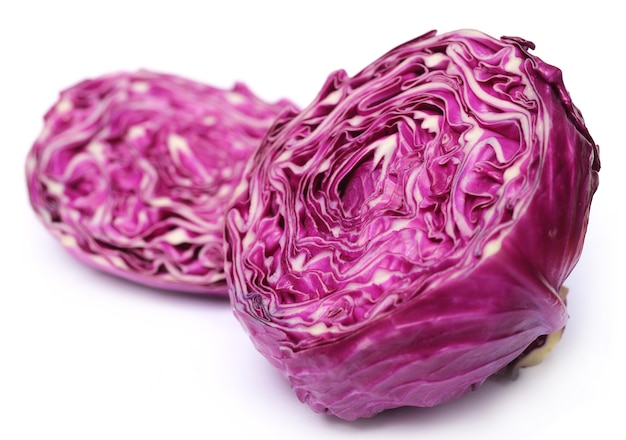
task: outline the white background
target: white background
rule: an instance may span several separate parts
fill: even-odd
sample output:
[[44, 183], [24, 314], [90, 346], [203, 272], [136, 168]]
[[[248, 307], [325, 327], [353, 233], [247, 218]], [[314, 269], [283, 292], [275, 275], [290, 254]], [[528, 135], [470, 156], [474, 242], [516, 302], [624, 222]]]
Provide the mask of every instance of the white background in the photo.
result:
[[[572, 2], [539, 2], [351, 1], [280, 2], [274, 1], [116, 1], [6, 1], [0, 6], [0, 390], [0, 439], [198, 439], [255, 437], [293, 439], [555, 439], [571, 435], [607, 439], [626, 438], [621, 402], [626, 392], [624, 368], [626, 307], [622, 249], [626, 249], [622, 209], [624, 202], [624, 114], [625, 38], [621, 30], [623, 16], [612, 1]], [[175, 73], [225, 88], [241, 79], [266, 100], [288, 97], [304, 107], [313, 97], [329, 72], [342, 67], [352, 74], [394, 46], [430, 30], [449, 31], [473, 27], [495, 36], [518, 35], [537, 43], [536, 55], [564, 70], [565, 83], [601, 150], [601, 185], [594, 202], [584, 253], [569, 281], [570, 320], [563, 340], [543, 365], [523, 371], [520, 380], [508, 385], [490, 383], [454, 403], [431, 409], [405, 408], [351, 423], [315, 413], [298, 401], [286, 382], [259, 355], [232, 316], [227, 301], [186, 296], [152, 290], [89, 270], [70, 258], [37, 221], [28, 204], [24, 175], [24, 158], [42, 126], [43, 113], [55, 102], [58, 92], [82, 79], [120, 70], [151, 69]]]

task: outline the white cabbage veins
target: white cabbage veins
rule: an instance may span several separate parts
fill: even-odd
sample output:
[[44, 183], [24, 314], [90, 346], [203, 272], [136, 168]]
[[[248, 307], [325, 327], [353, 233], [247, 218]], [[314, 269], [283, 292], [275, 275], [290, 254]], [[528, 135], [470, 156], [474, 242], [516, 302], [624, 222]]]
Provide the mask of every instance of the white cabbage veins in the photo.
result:
[[404, 405], [431, 406], [457, 398], [515, 359], [535, 339], [563, 328], [567, 318], [566, 306], [557, 293], [579, 257], [599, 168], [597, 149], [562, 84], [560, 71], [527, 53], [532, 44], [517, 38], [495, 39], [471, 30], [437, 36], [433, 32], [392, 50], [350, 79], [342, 70], [332, 74], [314, 102], [298, 114], [283, 115], [268, 132], [248, 171], [248, 183], [240, 188], [226, 218], [227, 271], [234, 310], [258, 348], [289, 379], [298, 396], [316, 411], [326, 411], [347, 419], [370, 416], [385, 409]]
[[27, 177], [32, 206], [44, 224], [72, 254], [85, 263], [114, 274], [151, 286], [189, 292], [227, 294], [223, 265], [223, 213], [234, 189], [238, 185], [246, 161], [255, 150], [273, 120], [289, 103], [268, 104], [259, 99], [243, 84], [236, 84], [232, 90], [223, 90], [175, 76], [146, 71], [132, 73], [117, 73], [82, 82], [62, 92], [58, 101], [46, 115], [44, 129], [32, 148], [27, 161]]

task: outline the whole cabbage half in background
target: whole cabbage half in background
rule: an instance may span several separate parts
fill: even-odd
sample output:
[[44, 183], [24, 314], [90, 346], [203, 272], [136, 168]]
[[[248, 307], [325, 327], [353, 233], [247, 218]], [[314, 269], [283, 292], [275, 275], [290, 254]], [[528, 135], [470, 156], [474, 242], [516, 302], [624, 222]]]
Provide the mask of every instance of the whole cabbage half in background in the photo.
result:
[[558, 293], [580, 256], [592, 198], [598, 184], [599, 152], [563, 85], [561, 71], [528, 53], [534, 46], [523, 39], [507, 37], [498, 40], [473, 30], [437, 35], [434, 31], [393, 49], [350, 79], [342, 70], [331, 75], [313, 103], [298, 114], [283, 115], [270, 130], [246, 172], [248, 184], [243, 183], [226, 215], [226, 269], [234, 311], [260, 352], [287, 377], [298, 397], [314, 409], [351, 420], [398, 406], [433, 406], [458, 398], [513, 362], [535, 341], [561, 330], [567, 322], [566, 305]]
[[46, 113], [44, 129], [29, 153], [26, 167], [28, 188], [32, 206], [42, 222], [74, 256], [94, 267], [149, 286], [181, 291], [227, 295], [223, 265], [223, 219], [225, 208], [240, 180], [245, 164], [278, 114], [290, 104], [286, 101], [270, 104], [258, 99], [244, 84], [236, 84], [232, 90], [223, 90], [176, 76], [147, 71], [133, 73], [117, 73], [82, 82], [62, 92], [58, 102]]

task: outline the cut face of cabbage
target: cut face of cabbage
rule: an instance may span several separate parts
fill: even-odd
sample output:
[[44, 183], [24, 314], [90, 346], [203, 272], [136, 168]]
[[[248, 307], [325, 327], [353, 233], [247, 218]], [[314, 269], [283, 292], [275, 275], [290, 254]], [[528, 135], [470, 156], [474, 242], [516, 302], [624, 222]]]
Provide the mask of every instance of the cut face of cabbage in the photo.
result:
[[230, 90], [224, 90], [176, 76], [147, 71], [116, 73], [84, 81], [62, 92], [58, 101], [46, 114], [44, 128], [31, 150], [27, 160], [27, 183], [32, 206], [40, 220], [71, 254], [88, 265], [146, 285], [173, 290], [226, 296], [227, 292], [223, 264], [223, 221], [225, 208], [240, 180], [246, 162], [277, 115], [291, 104], [286, 101], [270, 104], [258, 99], [244, 84], [237, 84]]

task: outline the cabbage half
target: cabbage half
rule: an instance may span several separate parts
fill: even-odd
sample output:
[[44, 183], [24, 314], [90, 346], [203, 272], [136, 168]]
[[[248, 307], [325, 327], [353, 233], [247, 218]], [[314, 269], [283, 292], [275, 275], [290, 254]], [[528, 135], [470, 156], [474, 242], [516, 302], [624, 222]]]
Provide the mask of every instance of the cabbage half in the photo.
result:
[[225, 208], [239, 182], [245, 163], [257, 147], [273, 120], [289, 103], [284, 100], [271, 105], [259, 99], [243, 84], [236, 84], [232, 90], [223, 90], [176, 76], [147, 71], [117, 73], [82, 82], [62, 92], [58, 101], [46, 114], [44, 128], [28, 155], [26, 169], [28, 188], [32, 207], [45, 226], [73, 255], [91, 266], [146, 285], [180, 291], [223, 295], [227, 294], [223, 263], [223, 219]]
[[254, 156], [226, 217], [226, 269], [234, 312], [261, 353], [288, 379], [299, 398], [314, 410], [351, 420], [401, 406], [429, 407], [457, 399], [521, 357], [527, 348], [564, 328], [568, 317], [565, 303], [558, 293], [580, 256], [600, 167], [598, 150], [562, 82], [561, 71], [530, 54], [533, 44], [517, 37], [495, 39], [476, 31], [465, 30], [441, 35], [431, 32], [397, 47], [349, 78], [343, 70], [331, 74], [315, 100], [300, 113], [290, 112], [277, 120]]

